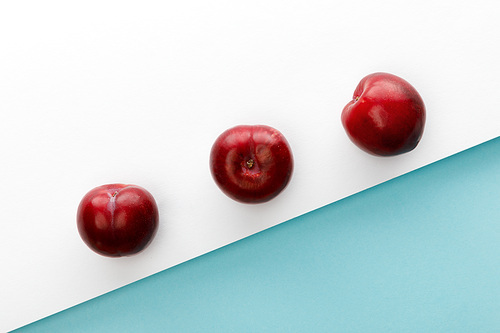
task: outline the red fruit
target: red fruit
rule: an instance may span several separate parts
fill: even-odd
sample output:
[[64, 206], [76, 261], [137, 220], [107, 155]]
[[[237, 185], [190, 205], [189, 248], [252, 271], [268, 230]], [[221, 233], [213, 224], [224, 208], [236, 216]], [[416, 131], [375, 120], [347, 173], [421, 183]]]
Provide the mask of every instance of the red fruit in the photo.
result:
[[263, 125], [250, 126], [246, 125], [240, 125], [227, 130], [218, 137], [213, 145], [210, 156], [210, 169], [215, 182], [226, 195], [235, 200], [244, 203], [260, 203], [269, 201], [278, 195], [288, 184], [293, 171], [293, 158], [289, 144], [283, 135], [277, 130], [271, 127]]
[[411, 151], [418, 145], [423, 133], [426, 115], [424, 102], [416, 89], [403, 79], [391, 74], [383, 73], [376, 73], [367, 76], [360, 81], [354, 93], [353, 98], [344, 108], [341, 117], [342, 123], [349, 137], [358, 147], [371, 154], [382, 156], [389, 156], [401, 154]]
[[94, 188], [85, 195], [81, 201], [77, 213], [77, 222], [78, 230], [82, 239], [93, 251], [104, 256], [117, 257], [134, 255], [147, 247], [155, 236], [158, 226], [159, 217], [157, 205], [152, 195], [143, 188], [133, 185], [111, 184]]

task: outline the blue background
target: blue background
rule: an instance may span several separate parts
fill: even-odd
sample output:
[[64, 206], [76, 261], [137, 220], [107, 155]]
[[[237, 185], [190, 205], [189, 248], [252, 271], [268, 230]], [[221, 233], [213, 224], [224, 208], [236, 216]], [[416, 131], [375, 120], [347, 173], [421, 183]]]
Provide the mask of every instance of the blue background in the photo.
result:
[[24, 327], [18, 332], [500, 332], [500, 137], [292, 220], [220, 249]]

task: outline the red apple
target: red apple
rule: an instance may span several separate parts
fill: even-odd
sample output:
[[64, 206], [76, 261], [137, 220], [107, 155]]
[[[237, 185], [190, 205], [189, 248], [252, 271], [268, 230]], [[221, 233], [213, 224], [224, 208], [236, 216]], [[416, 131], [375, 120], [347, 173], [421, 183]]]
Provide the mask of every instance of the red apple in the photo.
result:
[[135, 185], [111, 184], [94, 188], [85, 195], [81, 201], [77, 213], [77, 224], [79, 233], [84, 242], [95, 252], [104, 256], [117, 257], [134, 255], [147, 247], [153, 239], [158, 227], [159, 215], [156, 203], [152, 195], [145, 189]]
[[210, 157], [210, 166], [212, 175], [216, 183], [223, 192], [232, 199], [244, 203], [260, 203], [269, 201], [283, 191], [289, 182], [293, 171], [293, 157], [289, 144], [283, 135], [277, 130], [271, 127], [263, 125], [240, 125], [227, 130], [218, 137], [212, 147]]
[[342, 123], [349, 137], [358, 147], [371, 154], [381, 156], [393, 156], [411, 151], [418, 145], [423, 133], [426, 115], [424, 103], [421, 97], [414, 87], [400, 77], [386, 73], [374, 73], [363, 78], [358, 85], [354, 93], [353, 98], [344, 108], [341, 117]]

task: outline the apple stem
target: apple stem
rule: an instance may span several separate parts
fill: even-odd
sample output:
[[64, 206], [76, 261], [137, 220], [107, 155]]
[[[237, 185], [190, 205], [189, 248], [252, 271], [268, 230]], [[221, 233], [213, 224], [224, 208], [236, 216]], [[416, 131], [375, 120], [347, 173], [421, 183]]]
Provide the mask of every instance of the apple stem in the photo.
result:
[[113, 197], [115, 197], [118, 193], [118, 191], [115, 191], [112, 196]]
[[250, 169], [252, 168], [254, 164], [254, 160], [252, 159], [251, 159], [246, 162], [246, 163], [249, 169]]

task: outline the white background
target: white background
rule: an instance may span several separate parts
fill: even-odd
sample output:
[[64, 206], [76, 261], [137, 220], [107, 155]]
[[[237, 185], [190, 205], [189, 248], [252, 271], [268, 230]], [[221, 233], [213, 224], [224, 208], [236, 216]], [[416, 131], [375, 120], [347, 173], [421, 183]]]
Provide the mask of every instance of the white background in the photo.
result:
[[[0, 221], [0, 331], [13, 329], [187, 260], [487, 140], [500, 135], [500, 103], [498, 97], [500, 13], [497, 1], [337, 1], [204, 1], [80, 1], [19, 1], [0, 4]], [[362, 76], [379, 71], [391, 72], [408, 80], [421, 94], [427, 106], [427, 124], [421, 144], [411, 153], [391, 158], [379, 158], [363, 153], [347, 139], [340, 122], [340, 114]], [[212, 182], [207, 161], [212, 142], [222, 131], [237, 124], [260, 124], [276, 127], [287, 137], [295, 157], [295, 171], [289, 187], [276, 200], [257, 206], [239, 204], [225, 197]], [[162, 221], [156, 238], [147, 250], [135, 257], [116, 259], [102, 258], [88, 249], [77, 235], [75, 211], [82, 196], [93, 187], [111, 182], [133, 183], [147, 188], [157, 199]]]

